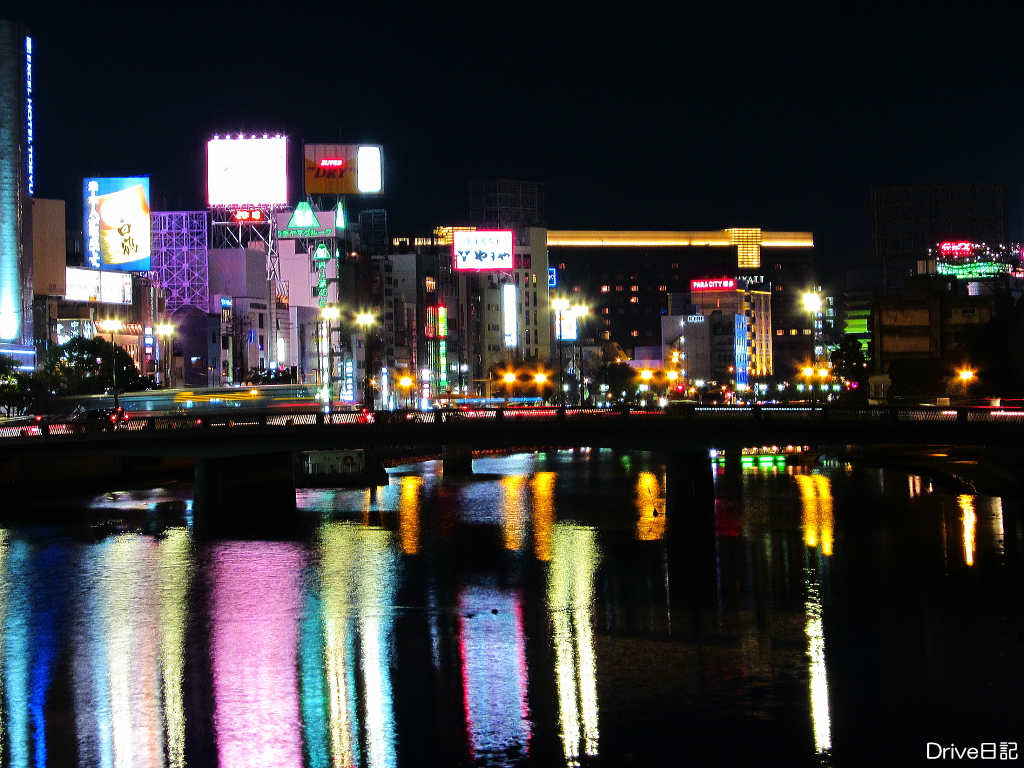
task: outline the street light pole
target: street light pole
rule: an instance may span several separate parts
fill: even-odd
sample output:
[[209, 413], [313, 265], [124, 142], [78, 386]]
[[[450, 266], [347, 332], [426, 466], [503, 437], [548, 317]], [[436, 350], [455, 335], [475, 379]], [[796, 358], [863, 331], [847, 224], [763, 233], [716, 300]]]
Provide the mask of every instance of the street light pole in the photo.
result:
[[159, 324], [156, 329], [158, 337], [162, 340], [163, 364], [163, 382], [164, 387], [170, 387], [170, 363], [169, 358], [173, 348], [173, 344], [171, 337], [174, 329], [172, 325], [168, 324]]
[[358, 313], [356, 317], [356, 323], [363, 329], [364, 341], [364, 365], [365, 387], [364, 402], [366, 407], [370, 410], [374, 410], [374, 397], [372, 381], [372, 353], [370, 339], [369, 328], [374, 322], [373, 314], [365, 313]]
[[327, 357], [327, 414], [333, 413], [333, 382], [334, 356], [331, 320], [336, 319], [340, 316], [340, 309], [335, 306], [326, 306], [321, 309], [321, 315], [324, 321], [326, 329]]
[[559, 371], [558, 376], [559, 398], [559, 404], [563, 409], [565, 405], [564, 377], [563, 330], [564, 312], [568, 307], [568, 300], [563, 298], [557, 298], [552, 300], [551, 305], [556, 311], [556, 340], [558, 344], [559, 358]]
[[121, 321], [116, 319], [107, 319], [99, 323], [99, 327], [103, 330], [109, 332], [111, 336], [112, 354], [112, 364], [111, 368], [115, 410], [119, 410], [119, 398], [116, 380], [116, 346], [114, 342], [114, 336], [115, 332], [121, 329], [123, 325]]

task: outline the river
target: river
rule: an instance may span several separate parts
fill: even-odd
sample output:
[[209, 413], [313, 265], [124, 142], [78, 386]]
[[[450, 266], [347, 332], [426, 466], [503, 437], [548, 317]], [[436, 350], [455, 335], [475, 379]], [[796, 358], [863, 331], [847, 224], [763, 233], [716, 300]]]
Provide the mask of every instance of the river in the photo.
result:
[[191, 533], [189, 487], [117, 492], [81, 501], [45, 524], [0, 528], [0, 681], [3, 703], [0, 758], [3, 766], [372, 766], [841, 766], [943, 764], [935, 750], [971, 749], [1015, 763], [1024, 707], [1024, 533], [1018, 500], [942, 491], [924, 477], [839, 463], [795, 468], [772, 462], [716, 478], [714, 534], [695, 541], [665, 518], [664, 464], [656, 454], [579, 450], [476, 459], [472, 479], [446, 480], [437, 461], [393, 468], [388, 485], [377, 490], [301, 490], [297, 502], [310, 534], [293, 540], [198, 541]]

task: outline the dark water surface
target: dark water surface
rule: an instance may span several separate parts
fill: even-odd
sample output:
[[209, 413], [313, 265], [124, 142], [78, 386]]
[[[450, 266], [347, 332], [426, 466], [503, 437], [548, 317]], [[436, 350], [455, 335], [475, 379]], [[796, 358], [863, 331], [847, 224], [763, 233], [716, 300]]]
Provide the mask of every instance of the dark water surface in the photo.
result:
[[970, 494], [951, 495], [904, 473], [844, 466], [748, 470], [741, 476], [717, 475], [714, 534], [696, 540], [665, 519], [664, 468], [656, 455], [569, 451], [477, 460], [473, 480], [444, 481], [437, 463], [396, 468], [380, 491], [301, 491], [298, 504], [312, 531], [304, 541], [198, 541], [191, 535], [188, 489], [112, 494], [91, 501], [87, 525], [0, 528], [0, 683], [3, 701], [0, 758], [2, 766], [372, 766], [797, 766], [940, 765], [961, 761], [927, 759], [927, 743], [991, 749], [1010, 766], [1014, 741], [1024, 747], [1024, 533], [1018, 501]]

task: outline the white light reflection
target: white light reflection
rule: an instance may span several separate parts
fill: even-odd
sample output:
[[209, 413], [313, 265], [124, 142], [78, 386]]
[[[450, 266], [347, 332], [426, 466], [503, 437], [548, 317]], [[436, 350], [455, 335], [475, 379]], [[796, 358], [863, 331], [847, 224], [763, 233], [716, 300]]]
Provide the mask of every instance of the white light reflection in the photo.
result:
[[580, 754], [598, 755], [598, 706], [596, 688], [596, 667], [592, 626], [593, 604], [593, 581], [600, 558], [594, 528], [564, 524], [554, 524], [552, 534], [552, 555], [548, 583], [548, 606], [551, 616], [563, 750], [568, 766], [578, 766]]
[[809, 567], [806, 571], [805, 631], [808, 641], [809, 671], [809, 681], [812, 723], [816, 753], [821, 754], [828, 752], [832, 747], [827, 674], [820, 588], [815, 568]]
[[463, 679], [464, 703], [473, 756], [476, 762], [483, 761], [490, 765], [501, 765], [510, 751], [528, 754], [531, 732], [527, 695], [527, 673], [521, 603], [522, 598], [518, 590], [508, 590], [493, 586], [471, 585], [459, 589], [459, 639]]

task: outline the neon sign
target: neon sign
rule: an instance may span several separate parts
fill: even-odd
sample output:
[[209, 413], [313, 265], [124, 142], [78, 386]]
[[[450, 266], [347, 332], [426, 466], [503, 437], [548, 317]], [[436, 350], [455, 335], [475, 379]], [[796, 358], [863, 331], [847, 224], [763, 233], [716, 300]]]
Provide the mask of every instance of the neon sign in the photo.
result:
[[345, 162], [344, 159], [325, 159], [320, 160], [319, 167], [337, 167], [339, 168], [344, 167]]
[[691, 280], [691, 291], [731, 290], [736, 288], [736, 280], [731, 278], [715, 278], [717, 279], [708, 278], [708, 279]]
[[968, 256], [972, 254], [975, 247], [973, 243], [965, 241], [958, 241], [956, 242], [944, 242], [939, 244], [939, 249], [942, 254], [946, 256]]
[[34, 195], [34, 135], [32, 67], [32, 38], [26, 36], [26, 135], [27, 181], [28, 196]]
[[235, 211], [233, 215], [234, 220], [240, 222], [261, 223], [267, 220], [263, 211], [258, 209], [241, 209]]

